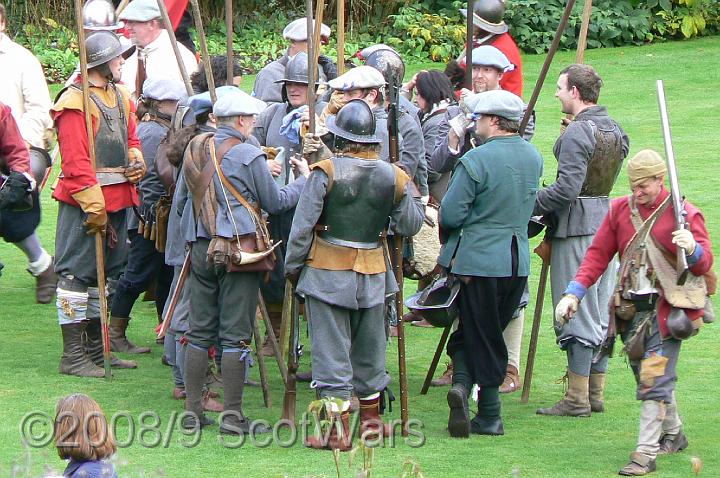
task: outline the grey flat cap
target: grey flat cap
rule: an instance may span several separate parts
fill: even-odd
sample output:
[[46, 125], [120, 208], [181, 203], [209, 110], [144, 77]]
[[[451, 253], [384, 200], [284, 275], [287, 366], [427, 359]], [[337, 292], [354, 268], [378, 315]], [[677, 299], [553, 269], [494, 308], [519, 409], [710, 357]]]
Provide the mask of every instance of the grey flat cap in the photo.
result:
[[255, 115], [259, 114], [267, 107], [266, 103], [236, 88], [235, 91], [226, 94], [218, 98], [213, 107], [213, 113], [218, 117], [225, 117], [240, 116]]
[[133, 0], [128, 5], [121, 13], [119, 17], [122, 20], [140, 22], [147, 22], [161, 17], [160, 11], [156, 0]]
[[335, 90], [342, 91], [349, 91], [358, 89], [373, 88], [378, 88], [385, 85], [385, 80], [382, 74], [376, 69], [370, 66], [363, 65], [349, 70], [348, 72], [328, 82], [328, 85]]
[[[307, 18], [300, 18], [289, 23], [283, 30], [283, 38], [295, 41], [306, 41], [308, 37], [307, 30]], [[329, 38], [331, 34], [331, 28], [323, 23], [321, 26], [321, 37]], [[314, 26], [314, 19], [313, 24]]]
[[187, 99], [187, 91], [182, 81], [174, 79], [168, 79], [153, 77], [146, 79], [143, 85], [143, 89], [142, 93], [144, 97], [160, 101], [177, 101], [184, 103]]
[[505, 90], [498, 89], [480, 93], [476, 95], [472, 99], [474, 103], [473, 113], [481, 115], [492, 115], [499, 116], [514, 121], [520, 121], [523, 116], [524, 103], [517, 95]]
[[[207, 91], [202, 93], [194, 95], [188, 98], [187, 104], [195, 113], [197, 115], [211, 111], [213, 107], [209, 91]], [[216, 88], [216, 95], [218, 99], [223, 97], [238, 90], [236, 86], [225, 85]]]
[[480, 66], [491, 66], [505, 72], [514, 70], [515, 66], [510, 62], [506, 55], [497, 48], [489, 45], [482, 45], [472, 50], [472, 64]]

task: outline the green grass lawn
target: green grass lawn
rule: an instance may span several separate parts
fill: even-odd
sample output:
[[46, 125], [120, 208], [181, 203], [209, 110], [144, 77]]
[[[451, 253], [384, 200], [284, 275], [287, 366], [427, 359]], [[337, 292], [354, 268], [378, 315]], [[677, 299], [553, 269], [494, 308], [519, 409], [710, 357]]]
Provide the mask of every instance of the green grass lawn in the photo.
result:
[[[7, 265], [0, 281], [0, 364], [0, 476], [40, 477], [47, 467], [60, 471], [64, 466], [51, 446], [37, 449], [22, 446], [18, 424], [29, 411], [52, 413], [59, 397], [80, 391], [95, 397], [109, 416], [123, 410], [136, 421], [135, 443], [118, 451], [116, 464], [120, 476], [214, 477], [219, 476], [337, 476], [332, 453], [308, 450], [302, 446], [257, 448], [247, 444], [238, 450], [225, 447], [218, 441], [217, 427], [208, 428], [197, 447], [187, 448], [177, 427], [171, 436], [166, 427], [171, 414], [182, 411], [182, 403], [172, 400], [170, 369], [160, 365], [161, 348], [153, 344], [154, 308], [148, 303], [137, 303], [129, 335], [137, 343], [154, 347], [150, 355], [137, 358], [141, 368], [133, 371], [117, 371], [112, 382], [63, 376], [57, 373], [62, 344], [54, 306], [34, 304], [34, 282], [18, 249], [0, 242], [0, 259]], [[639, 413], [631, 372], [623, 357], [617, 356], [610, 362], [605, 413], [582, 419], [539, 417], [534, 409], [555, 402], [563, 391], [555, 381], [564, 372], [564, 357], [554, 344], [548, 292], [530, 403], [521, 405], [519, 393], [503, 397], [504, 437], [472, 437], [467, 440], [449, 439], [446, 429], [447, 411], [444, 389], [431, 389], [426, 397], [418, 394], [441, 331], [408, 327], [407, 353], [411, 417], [422, 421], [425, 446], [414, 448], [400, 442], [394, 447], [375, 451], [373, 476], [398, 477], [406, 459], [416, 463], [426, 477], [501, 476], [548, 477], [610, 477], [624, 464], [635, 445]], [[712, 238], [720, 237], [720, 162], [716, 125], [720, 119], [720, 62], [720, 37], [647, 46], [587, 51], [586, 61], [596, 67], [605, 81], [600, 100], [631, 136], [631, 155], [642, 148], [663, 148], [654, 81], [664, 78], [682, 192], [704, 211]], [[659, 459], [657, 477], [692, 476], [690, 460], [695, 455], [704, 461], [702, 476], [720, 476], [720, 455], [717, 450], [720, 388], [717, 378], [719, 330], [711, 325], [684, 345], [679, 368], [678, 401], [691, 446], [684, 453]], [[557, 169], [551, 150], [559, 130], [559, 102], [553, 97], [558, 70], [575, 59], [571, 51], [556, 56], [537, 106], [537, 132], [534, 141], [545, 158], [544, 182], [552, 183]], [[276, 367], [270, 363], [273, 408], [264, 408], [259, 388], [246, 389], [244, 409], [251, 417], [276, 421], [280, 416], [283, 393]], [[39, 229], [45, 247], [52, 252], [54, 240], [56, 207], [47, 190], [43, 193], [44, 219]], [[525, 55], [525, 95], [528, 99], [544, 57]], [[139, 417], [148, 410], [161, 416], [160, 433], [150, 431], [139, 437]], [[304, 384], [298, 384], [298, 411], [302, 411], [315, 394]], [[397, 378], [396, 342], [388, 347], [388, 367]], [[627, 193], [627, 178], [623, 171], [613, 194]], [[126, 420], [120, 419], [117, 431], [124, 440], [130, 433]], [[533, 313], [527, 312], [524, 361]], [[345, 455], [341, 459], [342, 477], [352, 477]], [[410, 72], [442, 65], [413, 65]], [[149, 446], [159, 435], [168, 445]], [[530, 277], [532, 291], [537, 287], [537, 275]], [[244, 81], [244, 89], [251, 89], [253, 77]], [[399, 401], [390, 415], [399, 418]], [[416, 284], [407, 282], [406, 293], [412, 292]], [[540, 269], [537, 259], [533, 264], [534, 275]]]

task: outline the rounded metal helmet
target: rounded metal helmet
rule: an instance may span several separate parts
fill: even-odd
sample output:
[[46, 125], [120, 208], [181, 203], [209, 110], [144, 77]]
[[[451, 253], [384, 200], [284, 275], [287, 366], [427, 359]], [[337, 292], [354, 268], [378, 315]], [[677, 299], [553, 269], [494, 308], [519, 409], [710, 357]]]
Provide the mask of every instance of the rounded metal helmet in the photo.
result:
[[[308, 67], [309, 59], [307, 53], [303, 52], [298, 52], [293, 58], [289, 60], [285, 68], [284, 78], [275, 81], [275, 83], [284, 83], [289, 82], [293, 83], [308, 84]], [[317, 75], [316, 77], [316, 83], [317, 81]]]
[[117, 30], [123, 28], [124, 23], [117, 20], [114, 6], [110, 0], [88, 0], [84, 5], [82, 10], [83, 18], [83, 24], [85, 29], [94, 31], [109, 30]]
[[[493, 34], [501, 34], [508, 31], [508, 27], [503, 20], [505, 9], [505, 4], [504, 0], [478, 0], [474, 3], [473, 12], [473, 23], [476, 27]], [[460, 12], [467, 18], [467, 9], [460, 9]]]
[[361, 99], [355, 99], [350, 101], [341, 108], [337, 115], [327, 117], [326, 123], [327, 129], [336, 136], [351, 142], [362, 143], [380, 143], [381, 139], [376, 134], [376, 122], [374, 114], [368, 105]]
[[87, 37], [85, 42], [87, 53], [87, 68], [94, 68], [104, 64], [117, 57], [122, 55], [124, 58], [128, 58], [135, 50], [135, 46], [131, 44], [123, 46], [116, 34], [108, 31], [98, 31]]
[[693, 335], [695, 330], [691, 321], [683, 310], [677, 309], [672, 309], [667, 320], [667, 328], [673, 338], [680, 340], [686, 339]]
[[402, 84], [405, 72], [405, 66], [403, 60], [397, 52], [388, 48], [381, 48], [369, 54], [365, 60], [365, 65], [370, 66], [381, 72], [385, 80], [388, 85], [398, 85]]
[[446, 277], [440, 277], [434, 281], [424, 289], [410, 297], [405, 301], [405, 305], [410, 309], [436, 327], [440, 327], [444, 328], [450, 326], [458, 315], [457, 297], [460, 287], [460, 282], [456, 280], [449, 284]]
[[35, 179], [37, 184], [41, 184], [45, 176], [47, 170], [51, 165], [51, 158], [46, 150], [33, 146], [29, 147], [29, 153], [31, 173]]

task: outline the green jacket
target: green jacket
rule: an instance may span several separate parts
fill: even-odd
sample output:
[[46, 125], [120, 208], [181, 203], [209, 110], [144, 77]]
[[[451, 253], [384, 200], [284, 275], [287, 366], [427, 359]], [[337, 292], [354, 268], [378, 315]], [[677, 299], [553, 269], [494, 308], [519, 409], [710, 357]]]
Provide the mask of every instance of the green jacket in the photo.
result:
[[527, 227], [533, 208], [543, 167], [542, 157], [534, 146], [516, 135], [492, 137], [482, 145], [466, 153], [460, 160], [454, 172], [447, 192], [442, 201], [440, 211], [440, 223], [447, 240], [441, 251], [438, 263], [459, 275], [490, 277], [508, 277], [512, 275], [511, 241], [516, 236], [518, 251], [518, 276], [529, 276], [530, 263]]

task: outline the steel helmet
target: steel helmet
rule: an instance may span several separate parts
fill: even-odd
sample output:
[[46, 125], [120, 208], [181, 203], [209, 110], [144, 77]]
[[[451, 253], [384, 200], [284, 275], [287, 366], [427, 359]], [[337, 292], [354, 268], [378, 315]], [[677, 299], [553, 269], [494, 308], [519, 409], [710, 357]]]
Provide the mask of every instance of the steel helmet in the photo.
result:
[[98, 31], [107, 30], [112, 31], [122, 29], [125, 23], [117, 20], [114, 7], [111, 1], [107, 0], [88, 0], [84, 5], [82, 10], [83, 20], [83, 25], [86, 30]]

